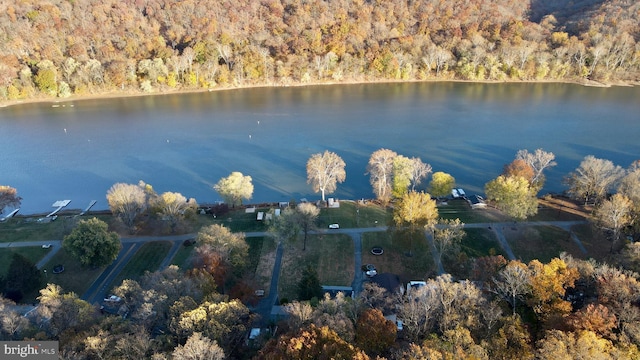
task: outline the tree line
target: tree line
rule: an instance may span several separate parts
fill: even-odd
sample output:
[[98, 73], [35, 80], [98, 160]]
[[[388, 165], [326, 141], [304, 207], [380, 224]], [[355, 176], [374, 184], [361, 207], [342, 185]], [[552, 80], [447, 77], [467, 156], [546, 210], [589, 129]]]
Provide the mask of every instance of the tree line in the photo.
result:
[[0, 3], [0, 26], [4, 45], [0, 50], [0, 99], [11, 100], [38, 97], [62, 97], [109, 92], [146, 92], [265, 84], [269, 85], [351, 81], [452, 79], [501, 81], [512, 80], [600, 81], [604, 82], [635, 81], [640, 67], [638, 3], [619, 0], [598, 2], [551, 4], [544, 2], [503, 0], [495, 1], [375, 1], [353, 0], [296, 2], [290, 0], [238, 1], [188, 0], [177, 2], [165, 0], [122, 1], [66, 0], [29, 1]]

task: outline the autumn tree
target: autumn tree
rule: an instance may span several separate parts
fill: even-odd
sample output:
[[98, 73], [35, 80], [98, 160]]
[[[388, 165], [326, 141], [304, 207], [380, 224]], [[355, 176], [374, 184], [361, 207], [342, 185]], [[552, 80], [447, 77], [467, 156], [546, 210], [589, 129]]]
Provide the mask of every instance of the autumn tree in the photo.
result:
[[611, 198], [602, 202], [594, 211], [594, 220], [598, 227], [611, 232], [611, 245], [610, 250], [612, 253], [620, 238], [620, 236], [623, 229], [631, 223], [632, 219], [631, 214], [633, 209], [633, 205], [630, 199], [621, 194], [614, 194]]
[[624, 170], [619, 166], [613, 164], [610, 160], [600, 159], [590, 155], [584, 158], [577, 169], [568, 175], [564, 182], [569, 186], [568, 192], [574, 199], [583, 200], [586, 205], [588, 202], [597, 203], [601, 201], [612, 188], [617, 181], [621, 179], [624, 174]]
[[22, 198], [17, 195], [17, 190], [9, 186], [0, 185], [0, 214], [2, 214], [5, 208], [10, 207], [19, 207], [21, 203]]
[[79, 329], [85, 328], [97, 319], [97, 310], [87, 302], [80, 299], [74, 292], [64, 293], [61, 287], [55, 284], [48, 284], [45, 288], [41, 289], [38, 299], [40, 303], [37, 308], [38, 322], [52, 338], [56, 338], [64, 332], [73, 333]]
[[179, 193], [171, 192], [165, 192], [156, 198], [153, 205], [155, 210], [162, 220], [164, 220], [168, 222], [172, 232], [175, 232], [177, 226], [187, 218], [196, 214], [198, 207], [197, 202], [192, 198], [188, 199]]
[[545, 180], [543, 172], [544, 170], [557, 165], [555, 161], [555, 155], [551, 152], [547, 152], [539, 148], [532, 153], [528, 152], [528, 150], [524, 149], [519, 150], [516, 155], [516, 160], [522, 160], [532, 168], [533, 172], [533, 176], [530, 181], [536, 188], [541, 189]]
[[228, 177], [220, 179], [218, 183], [214, 185], [214, 190], [218, 192], [225, 202], [230, 204], [234, 207], [237, 205], [241, 205], [243, 199], [248, 200], [252, 198], [254, 187], [252, 183], [252, 177], [243, 175], [241, 172], [232, 172]]
[[385, 353], [395, 342], [397, 334], [397, 325], [392, 321], [385, 319], [381, 311], [377, 309], [366, 309], [359, 317], [356, 324], [355, 343], [357, 346], [373, 356]]
[[255, 358], [259, 360], [277, 360], [321, 359], [337, 359], [368, 360], [369, 358], [363, 351], [348, 343], [342, 339], [332, 330], [327, 327], [317, 327], [312, 324], [306, 329], [303, 329], [294, 334], [289, 334], [270, 340]]
[[411, 182], [411, 190], [415, 192], [415, 188], [421, 184], [423, 180], [427, 178], [430, 173], [432, 172], [432, 168], [430, 164], [422, 162], [421, 158], [415, 157], [411, 157], [411, 174], [410, 178]]
[[65, 236], [62, 243], [63, 248], [75, 256], [80, 262], [84, 266], [98, 267], [109, 264], [115, 260], [121, 247], [120, 239], [117, 233], [108, 231], [108, 225], [104, 222], [96, 218], [92, 218], [87, 220], [80, 220], [76, 226], [69, 235]]
[[195, 332], [189, 337], [184, 345], [178, 345], [174, 350], [172, 354], [172, 359], [179, 360], [222, 360], [226, 359], [224, 351], [217, 343], [215, 340], [211, 340], [198, 332]]
[[225, 354], [231, 355], [236, 348], [244, 341], [251, 319], [250, 311], [247, 307], [237, 300], [229, 301], [214, 301], [216, 302], [205, 301], [192, 310], [185, 311], [172, 320], [171, 325], [172, 331], [181, 339], [187, 339], [195, 333], [199, 333], [208, 338], [215, 341], [222, 346]]
[[111, 211], [120, 218], [125, 225], [132, 229], [135, 223], [136, 218], [141, 214], [145, 212], [148, 207], [148, 194], [146, 193], [144, 188], [138, 185], [121, 183], [115, 183], [108, 191], [106, 196]]
[[201, 228], [196, 237], [196, 242], [199, 247], [206, 246], [220, 255], [223, 261], [234, 267], [243, 268], [247, 261], [249, 246], [246, 241], [244, 233], [232, 233], [229, 229], [222, 225], [215, 224]]
[[410, 247], [409, 252], [411, 255], [413, 239], [415, 233], [418, 228], [431, 228], [435, 223], [438, 217], [438, 211], [435, 200], [434, 201], [428, 193], [411, 191], [405, 194], [399, 201], [394, 208], [393, 217], [393, 221], [398, 228], [407, 227], [410, 231], [409, 237], [410, 239]]
[[307, 174], [307, 183], [312, 185], [314, 192], [320, 191], [322, 195], [322, 201], [325, 202], [325, 193], [333, 193], [337, 187], [337, 183], [342, 183], [346, 178], [345, 166], [346, 165], [342, 158], [335, 153], [326, 150], [323, 154], [313, 154], [308, 161], [306, 166]]
[[411, 159], [401, 155], [397, 155], [393, 160], [392, 169], [392, 193], [394, 198], [397, 199], [402, 198], [403, 195], [407, 193], [409, 188], [411, 184], [412, 177], [413, 163]]
[[298, 237], [299, 233], [303, 232], [303, 251], [306, 250], [306, 245], [309, 233], [316, 229], [317, 220], [320, 213], [320, 209], [312, 203], [302, 203], [294, 208], [288, 208], [283, 211], [279, 217], [275, 217], [271, 222], [269, 228], [268, 233], [272, 236], [278, 239], [286, 239], [295, 241]]
[[518, 301], [523, 300], [525, 296], [531, 292], [531, 287], [529, 283], [529, 272], [525, 264], [524, 264], [519, 261], [510, 261], [504, 269], [499, 272], [498, 277], [493, 279], [494, 291], [496, 293], [509, 303], [512, 309], [512, 313], [515, 317]]
[[455, 178], [448, 173], [440, 172], [436, 172], [432, 175], [432, 179], [429, 186], [429, 190], [432, 195], [436, 197], [445, 197], [449, 195], [455, 185]]
[[433, 227], [433, 242], [438, 254], [438, 261], [441, 262], [443, 254], [454, 250], [467, 233], [463, 230], [464, 224], [458, 218], [449, 220], [445, 219], [441, 220], [438, 225]]
[[551, 330], [546, 332], [544, 338], [538, 342], [537, 347], [536, 358], [543, 360], [576, 359], [605, 359], [618, 358], [619, 355], [611, 341], [602, 338], [593, 332], [589, 331], [567, 332], [556, 330]]
[[21, 334], [29, 329], [29, 320], [21, 314], [14, 310], [15, 303], [9, 299], [5, 298], [0, 294], [0, 339], [5, 340], [17, 340], [22, 339]]
[[528, 264], [530, 274], [529, 283], [531, 290], [528, 303], [539, 318], [547, 324], [553, 326], [559, 324], [562, 318], [569, 314], [572, 310], [571, 302], [565, 299], [566, 290], [573, 287], [575, 282], [579, 276], [578, 271], [574, 268], [568, 266], [562, 259], [555, 258], [545, 265], [537, 260], [533, 260]]
[[391, 197], [392, 186], [393, 164], [394, 160], [398, 153], [388, 149], [380, 149], [371, 154], [367, 167], [367, 172], [370, 176], [370, 182], [373, 188], [373, 191], [376, 196], [376, 198], [384, 202], [388, 202]]
[[534, 173], [533, 168], [524, 160], [520, 159], [516, 159], [505, 166], [503, 171], [503, 175], [508, 176], [506, 177], [518, 176], [525, 178], [530, 184], [533, 183]]
[[501, 175], [489, 182], [485, 186], [485, 192], [488, 200], [494, 204], [508, 215], [519, 220], [523, 220], [532, 215], [537, 214], [537, 205], [536, 190], [532, 188], [528, 181], [524, 178], [520, 176], [515, 177]]

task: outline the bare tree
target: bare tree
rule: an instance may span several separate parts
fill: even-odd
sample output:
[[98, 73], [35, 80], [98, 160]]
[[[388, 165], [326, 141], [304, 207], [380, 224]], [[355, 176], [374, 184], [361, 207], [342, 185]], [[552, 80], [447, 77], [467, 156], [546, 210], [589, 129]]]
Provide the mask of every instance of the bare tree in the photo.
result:
[[224, 351], [215, 340], [212, 340], [204, 336], [199, 332], [195, 332], [189, 337], [184, 345], [178, 345], [174, 350], [172, 354], [172, 359], [177, 360], [221, 360], [226, 359]]
[[251, 177], [243, 175], [241, 172], [232, 172], [228, 177], [220, 179], [220, 180], [214, 187], [214, 188], [226, 202], [230, 204], [234, 207], [242, 204], [242, 199], [250, 200], [252, 196], [254, 188]]
[[165, 192], [156, 199], [154, 205], [161, 218], [169, 222], [172, 232], [174, 232], [176, 227], [187, 217], [191, 215], [194, 215], [197, 210], [198, 205], [194, 198], [188, 199], [179, 193], [169, 192]]
[[372, 154], [367, 165], [367, 172], [370, 176], [370, 182], [373, 187], [373, 191], [377, 198], [385, 202], [389, 201], [391, 194], [391, 189], [393, 169], [393, 161], [397, 154], [396, 152], [388, 149], [379, 149]]
[[536, 149], [534, 153], [529, 153], [528, 150], [524, 149], [519, 150], [516, 155], [516, 159], [520, 159], [525, 161], [532, 168], [534, 172], [533, 177], [530, 183], [540, 184], [540, 188], [544, 182], [544, 177], [543, 172], [545, 169], [558, 165], [555, 161], [555, 155], [551, 152], [547, 152], [539, 148], [540, 149]]
[[282, 239], [296, 240], [301, 231], [303, 234], [303, 250], [306, 250], [306, 243], [310, 232], [316, 229], [316, 224], [320, 211], [313, 203], [301, 203], [294, 209], [287, 208], [280, 216], [275, 218], [270, 225], [268, 233], [275, 238]]
[[243, 267], [247, 260], [249, 247], [243, 233], [234, 233], [222, 225], [214, 224], [202, 228], [197, 234], [196, 239], [198, 246], [207, 246], [219, 254], [225, 262], [237, 267]]
[[337, 183], [341, 183], [346, 179], [345, 164], [341, 157], [332, 152], [326, 151], [322, 154], [313, 154], [306, 164], [307, 176], [307, 183], [312, 185], [314, 191], [316, 192], [320, 191], [322, 194], [322, 201], [325, 202], [325, 193], [331, 193], [335, 191], [337, 187]]
[[466, 234], [463, 229], [464, 224], [458, 219], [449, 220], [445, 219], [440, 222], [439, 227], [434, 227], [433, 234], [433, 238], [434, 244], [438, 253], [438, 261], [441, 262], [442, 256], [445, 252], [451, 251], [464, 237]]
[[145, 189], [137, 185], [121, 183], [115, 183], [108, 191], [106, 197], [111, 211], [121, 219], [126, 226], [132, 228], [138, 215], [142, 214], [148, 208], [147, 197], [147, 193], [145, 193]]
[[432, 172], [432, 168], [430, 164], [422, 162], [420, 158], [416, 157], [412, 157], [411, 160], [412, 161], [411, 166], [411, 189], [414, 190], [416, 186], [420, 185], [425, 178]]
[[493, 281], [495, 287], [494, 291], [510, 304], [513, 310], [513, 316], [516, 312], [517, 301], [530, 292], [529, 278], [529, 274], [527, 266], [519, 261], [511, 261], [504, 269], [500, 271], [498, 278], [494, 278]]
[[613, 164], [610, 160], [600, 159], [590, 155], [585, 157], [578, 168], [573, 172], [569, 174], [565, 181], [569, 186], [569, 194], [576, 199], [583, 199], [585, 204], [592, 202], [596, 203], [602, 200], [617, 181], [621, 179], [624, 174], [624, 170], [619, 166]]
[[600, 228], [610, 231], [612, 236], [612, 241], [610, 251], [613, 251], [614, 247], [617, 243], [620, 237], [621, 230], [631, 223], [631, 214], [633, 207], [633, 202], [625, 196], [621, 194], [614, 194], [611, 198], [602, 202], [596, 209], [594, 213], [595, 220]]

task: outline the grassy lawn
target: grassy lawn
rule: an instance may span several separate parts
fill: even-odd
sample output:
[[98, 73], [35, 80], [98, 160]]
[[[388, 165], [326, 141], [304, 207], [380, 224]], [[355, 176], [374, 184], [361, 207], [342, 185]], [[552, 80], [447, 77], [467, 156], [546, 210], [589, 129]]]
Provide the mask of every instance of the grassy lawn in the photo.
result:
[[354, 277], [354, 249], [353, 242], [350, 236], [342, 234], [324, 234], [322, 235], [310, 235], [307, 243], [306, 250], [302, 251], [302, 240], [292, 243], [284, 244], [285, 248], [283, 254], [279, 285], [279, 297], [291, 300], [296, 298], [296, 287], [304, 268], [308, 265], [316, 268], [322, 285], [350, 286]]
[[148, 242], [142, 245], [110, 285], [109, 288], [112, 288], [121, 284], [124, 279], [138, 280], [147, 271], [152, 272], [157, 270], [173, 245], [168, 241], [154, 241], [152, 242]]
[[465, 229], [466, 235], [462, 240], [460, 246], [461, 251], [465, 253], [470, 258], [497, 255], [503, 255], [506, 259], [506, 256], [501, 247], [493, 232], [487, 229], [469, 228], [470, 229]]
[[503, 228], [503, 232], [515, 256], [525, 262], [529, 262], [535, 258], [544, 263], [549, 262], [553, 257], [558, 257], [561, 252], [566, 252], [577, 258], [584, 258], [585, 256], [572, 239], [567, 231], [553, 226], [516, 226]]
[[488, 207], [484, 209], [471, 209], [466, 200], [460, 199], [456, 199], [447, 201], [446, 205], [443, 204], [438, 206], [439, 216], [444, 219], [452, 219], [459, 218], [464, 223], [502, 222], [505, 221], [509, 221], [509, 218], [496, 209], [490, 208]]
[[5, 276], [7, 273], [14, 253], [20, 254], [25, 257], [31, 262], [35, 264], [52, 249], [44, 249], [40, 247], [23, 247], [17, 248], [4, 248], [0, 249], [0, 276]]
[[595, 259], [599, 261], [605, 260], [610, 254], [611, 242], [599, 231], [589, 224], [575, 225], [571, 229], [580, 240], [587, 251], [586, 257]]
[[[425, 237], [418, 234], [414, 240], [410, 241], [407, 232], [399, 233], [393, 233], [388, 232], [378, 232], [364, 233], [362, 237], [362, 263], [366, 264], [370, 263], [375, 265], [378, 273], [392, 273], [398, 275], [401, 282], [405, 282], [420, 279], [424, 279], [435, 273], [435, 268], [432, 255]], [[382, 247], [385, 252], [381, 255], [375, 255], [371, 254], [371, 249], [377, 246]], [[408, 256], [410, 252], [412, 256]]]
[[276, 248], [276, 244], [273, 238], [269, 237], [251, 237], [246, 239], [249, 245], [248, 264], [246, 272], [246, 279], [257, 289], [261, 289], [265, 290], [265, 296], [268, 296], [271, 279], [275, 262]]
[[177, 253], [173, 258], [171, 262], [172, 265], [177, 265], [181, 269], [185, 270], [191, 267], [191, 256], [196, 246], [192, 245], [193, 246], [181, 246]]
[[362, 204], [358, 202], [342, 200], [339, 208], [322, 208], [319, 218], [319, 228], [327, 228], [329, 224], [335, 223], [339, 223], [341, 228], [373, 227], [378, 226], [386, 226], [392, 218], [392, 212], [370, 202], [366, 204]]
[[[47, 282], [57, 284], [61, 286], [65, 292], [74, 292], [81, 297], [84, 293], [103, 271], [105, 267], [98, 268], [94, 269], [83, 267], [76, 258], [63, 248], [45, 265], [44, 269], [47, 269]], [[65, 271], [59, 274], [52, 274], [53, 266], [61, 264], [65, 267]]]

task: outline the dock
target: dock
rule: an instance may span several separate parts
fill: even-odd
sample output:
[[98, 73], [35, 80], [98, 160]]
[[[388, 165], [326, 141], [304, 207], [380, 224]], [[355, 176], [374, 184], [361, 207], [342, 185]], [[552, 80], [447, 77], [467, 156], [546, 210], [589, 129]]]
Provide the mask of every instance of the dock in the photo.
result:
[[0, 221], [5, 221], [10, 218], [11, 218], [17, 214], [20, 209], [21, 208], [18, 208], [9, 213], [7, 216], [3, 217], [0, 218]]
[[95, 205], [97, 201], [96, 200], [92, 200], [85, 210], [82, 211], [79, 215], [79, 216], [83, 216], [84, 215]]
[[54, 202], [52, 205], [52, 207], [56, 207], [56, 209], [45, 217], [52, 217], [55, 215], [65, 207], [72, 201], [70, 200], [61, 200]]

